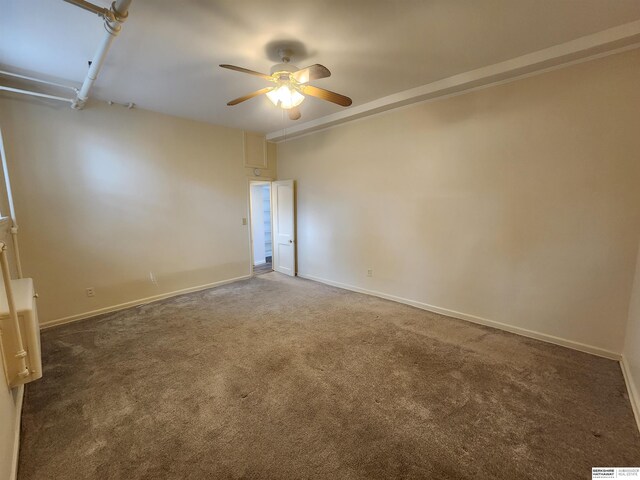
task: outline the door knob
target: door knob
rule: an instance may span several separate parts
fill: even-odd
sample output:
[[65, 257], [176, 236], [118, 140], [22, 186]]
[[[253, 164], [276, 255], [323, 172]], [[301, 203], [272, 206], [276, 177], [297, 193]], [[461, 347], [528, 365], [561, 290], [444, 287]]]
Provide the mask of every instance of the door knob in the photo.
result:
[[292, 241], [290, 238], [289, 243], [293, 243], [293, 239]]

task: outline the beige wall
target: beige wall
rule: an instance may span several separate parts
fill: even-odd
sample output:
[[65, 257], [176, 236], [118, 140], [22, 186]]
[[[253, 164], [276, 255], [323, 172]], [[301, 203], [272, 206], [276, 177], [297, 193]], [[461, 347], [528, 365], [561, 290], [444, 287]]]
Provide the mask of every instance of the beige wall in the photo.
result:
[[629, 312], [626, 340], [624, 350], [624, 366], [628, 384], [632, 394], [632, 401], [637, 422], [640, 428], [640, 392], [638, 389], [640, 386], [640, 244], [639, 250]]
[[18, 421], [18, 417], [21, 407], [23, 386], [10, 390], [4, 380], [4, 373], [0, 373], [0, 475], [0, 479], [4, 479], [9, 480], [14, 478], [12, 474], [15, 472], [15, 453], [18, 446], [16, 444]]
[[[243, 167], [243, 132], [135, 109], [94, 104], [80, 113], [63, 106], [6, 97], [0, 99], [0, 122], [4, 133], [21, 236], [24, 275], [33, 277], [39, 294], [39, 312], [42, 323], [165, 293], [249, 275], [249, 228], [242, 225], [242, 217], [248, 217], [248, 170]], [[88, 298], [85, 294], [86, 287], [95, 287], [96, 297]], [[157, 277], [157, 285], [150, 281], [150, 271]]]
[[[640, 229], [640, 108], [640, 50], [634, 50], [509, 83], [352, 122], [278, 145], [278, 178], [298, 180], [298, 249], [300, 274], [306, 275], [470, 315], [619, 354], [622, 350]], [[366, 277], [367, 267], [374, 267], [374, 277]]]

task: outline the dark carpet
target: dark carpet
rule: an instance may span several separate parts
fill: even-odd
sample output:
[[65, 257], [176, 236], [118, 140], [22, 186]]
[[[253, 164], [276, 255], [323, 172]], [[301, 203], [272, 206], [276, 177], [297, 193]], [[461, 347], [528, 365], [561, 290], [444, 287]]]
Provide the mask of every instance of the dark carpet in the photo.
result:
[[260, 275], [266, 273], [272, 272], [273, 270], [271, 261], [269, 261], [265, 263], [260, 265], [254, 265], [253, 267], [253, 271], [254, 275]]
[[640, 441], [618, 363], [399, 304], [271, 272], [253, 279], [43, 331], [44, 379], [27, 386], [23, 417], [19, 479], [393, 479], [398, 478], [455, 479], [591, 479], [591, 466], [640, 466]]

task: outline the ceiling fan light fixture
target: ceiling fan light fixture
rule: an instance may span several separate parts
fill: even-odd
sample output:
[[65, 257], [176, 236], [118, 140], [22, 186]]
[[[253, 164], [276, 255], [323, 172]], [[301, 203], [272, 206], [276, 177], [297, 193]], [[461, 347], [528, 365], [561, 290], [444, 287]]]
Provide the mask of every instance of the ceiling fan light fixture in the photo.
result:
[[279, 52], [282, 63], [272, 66], [270, 75], [229, 64], [221, 64], [220, 67], [259, 77], [270, 82], [275, 85], [258, 90], [228, 102], [227, 106], [235, 106], [245, 101], [261, 95], [266, 94], [270, 101], [277, 107], [288, 111], [289, 120], [298, 120], [302, 117], [298, 107], [304, 100], [307, 95], [345, 107], [352, 105], [352, 101], [349, 97], [324, 89], [310, 85], [309, 82], [329, 77], [331, 73], [324, 65], [316, 64], [301, 69], [289, 63], [291, 52], [285, 49]]
[[283, 84], [266, 93], [267, 96], [272, 103], [276, 106], [286, 110], [293, 108], [301, 104], [305, 98], [297, 89], [290, 85]]

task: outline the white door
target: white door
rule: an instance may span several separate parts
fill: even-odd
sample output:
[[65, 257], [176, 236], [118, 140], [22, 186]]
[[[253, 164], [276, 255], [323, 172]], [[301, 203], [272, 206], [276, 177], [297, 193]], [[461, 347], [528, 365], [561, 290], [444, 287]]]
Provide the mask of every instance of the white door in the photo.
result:
[[273, 236], [275, 244], [273, 250], [273, 270], [295, 277], [296, 272], [295, 265], [296, 252], [295, 235], [294, 192], [294, 180], [282, 180], [272, 182], [272, 190]]

